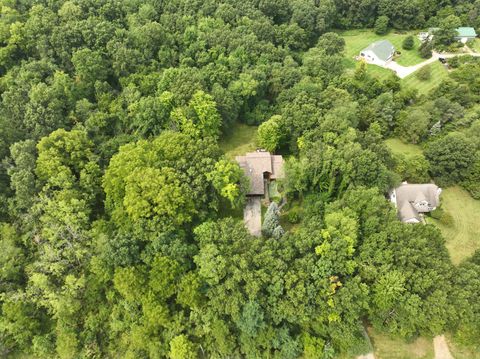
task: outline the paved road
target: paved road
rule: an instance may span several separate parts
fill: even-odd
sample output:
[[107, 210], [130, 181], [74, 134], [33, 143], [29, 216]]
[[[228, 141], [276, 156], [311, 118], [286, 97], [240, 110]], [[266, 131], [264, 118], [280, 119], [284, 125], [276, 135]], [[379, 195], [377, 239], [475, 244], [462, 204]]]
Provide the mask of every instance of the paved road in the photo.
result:
[[261, 197], [248, 197], [246, 205], [244, 209], [244, 221], [245, 225], [251, 234], [255, 236], [261, 236]]
[[450, 352], [447, 344], [444, 335], [439, 335], [441, 336], [436, 336], [433, 341], [434, 345], [435, 359], [454, 359]]
[[392, 61], [386, 64], [385, 67], [392, 70], [402, 79], [410, 75], [425, 66], [439, 60], [439, 58], [452, 58], [458, 56], [463, 56], [468, 55], [476, 57], [480, 57], [480, 53], [471, 53], [473, 52], [459, 54], [453, 53], [447, 53], [441, 54], [434, 51], [431, 58], [419, 64], [412, 66], [407, 67], [400, 65], [396, 62]]

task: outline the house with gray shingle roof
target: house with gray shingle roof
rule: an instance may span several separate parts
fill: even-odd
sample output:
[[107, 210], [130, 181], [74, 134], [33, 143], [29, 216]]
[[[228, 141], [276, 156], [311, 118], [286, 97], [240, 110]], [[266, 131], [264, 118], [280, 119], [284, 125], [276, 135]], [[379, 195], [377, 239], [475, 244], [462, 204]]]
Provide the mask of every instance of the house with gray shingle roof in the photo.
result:
[[405, 223], [418, 223], [422, 222], [423, 214], [435, 210], [440, 202], [439, 196], [442, 190], [434, 184], [409, 184], [405, 182], [390, 192], [390, 200], [395, 204], [400, 220]]
[[380, 66], [384, 66], [387, 62], [391, 61], [396, 52], [395, 48], [391, 42], [387, 40], [381, 40], [371, 44], [360, 52], [360, 57], [364, 59], [368, 63], [375, 64]]
[[282, 178], [284, 177], [283, 170], [283, 159], [281, 155], [273, 155], [266, 151], [258, 150], [255, 152], [248, 153], [244, 156], [236, 156], [236, 160], [241, 168], [243, 169], [245, 174], [250, 180], [250, 189], [247, 195], [250, 196], [264, 196], [267, 190], [266, 186], [270, 181]]

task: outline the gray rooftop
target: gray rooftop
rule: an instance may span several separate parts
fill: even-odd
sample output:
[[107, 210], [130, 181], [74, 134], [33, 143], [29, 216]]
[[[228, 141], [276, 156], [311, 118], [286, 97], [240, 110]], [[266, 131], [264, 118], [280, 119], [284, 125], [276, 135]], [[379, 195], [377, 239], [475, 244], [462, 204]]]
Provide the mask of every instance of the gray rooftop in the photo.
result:
[[401, 220], [406, 221], [413, 218], [420, 219], [419, 213], [430, 211], [426, 209], [424, 210], [414, 204], [422, 202], [428, 203], [428, 207], [433, 208], [439, 206], [439, 195], [440, 191], [439, 187], [434, 184], [409, 184], [405, 183], [395, 189], [398, 212]]
[[381, 40], [371, 44], [361, 52], [371, 51], [380, 59], [383, 61], [386, 61], [391, 58], [395, 51], [395, 48], [391, 42], [387, 40]]

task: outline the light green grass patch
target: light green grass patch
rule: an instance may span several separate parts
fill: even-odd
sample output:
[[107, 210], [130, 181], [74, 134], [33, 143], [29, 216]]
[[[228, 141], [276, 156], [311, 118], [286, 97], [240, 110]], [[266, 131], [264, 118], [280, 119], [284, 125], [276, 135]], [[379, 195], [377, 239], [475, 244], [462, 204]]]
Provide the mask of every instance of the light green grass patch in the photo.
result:
[[473, 43], [471, 46], [469, 43], [470, 48], [475, 52], [480, 53], [480, 39], [478, 38], [476, 38], [473, 42]]
[[434, 357], [433, 340], [421, 337], [410, 343], [409, 343], [402, 339], [397, 338], [393, 338], [370, 328], [369, 333], [374, 349], [374, 354], [376, 359], [433, 359]]
[[[355, 67], [355, 62], [354, 57], [359, 55], [361, 51], [373, 42], [384, 39], [389, 40], [401, 54], [396, 60], [401, 66], [409, 66], [417, 64], [425, 60], [418, 54], [418, 49], [420, 42], [416, 36], [418, 32], [416, 31], [400, 33], [391, 32], [382, 36], [375, 34], [373, 30], [351, 30], [339, 32], [339, 35], [343, 37], [346, 43], [345, 50], [345, 55], [349, 62], [350, 67]], [[410, 35], [414, 35], [415, 47], [411, 50], [404, 50], [402, 47], [403, 40]]]
[[472, 347], [466, 347], [460, 344], [455, 342], [454, 338], [450, 335], [446, 335], [447, 342], [451, 353], [455, 359], [478, 359], [480, 355], [478, 350]]
[[395, 154], [400, 154], [405, 156], [408, 157], [416, 155], [419, 155], [423, 154], [422, 148], [421, 147], [417, 145], [404, 143], [404, 142], [397, 138], [391, 138], [386, 140], [385, 139], [385, 143], [390, 150]]
[[239, 155], [243, 155], [248, 152], [254, 151], [256, 147], [257, 126], [251, 126], [244, 124], [240, 123], [236, 123], [233, 127], [230, 134], [222, 139], [219, 144], [220, 148], [225, 154], [229, 158], [233, 159], [234, 157]]
[[437, 61], [429, 65], [431, 68], [431, 78], [426, 81], [422, 81], [417, 78], [416, 72], [403, 79], [402, 80], [403, 87], [417, 89], [420, 94], [427, 94], [433, 89], [439, 86], [439, 85], [444, 79], [448, 78], [448, 72], [444, 65], [438, 61]]
[[453, 217], [453, 225], [449, 228], [433, 218], [428, 217], [428, 223], [434, 223], [439, 227], [446, 241], [446, 246], [450, 254], [453, 263], [458, 264], [465, 259], [469, 257], [478, 249], [480, 249], [480, 201], [472, 198], [466, 191], [456, 185], [455, 187], [444, 189], [440, 197], [442, 209], [448, 213]]

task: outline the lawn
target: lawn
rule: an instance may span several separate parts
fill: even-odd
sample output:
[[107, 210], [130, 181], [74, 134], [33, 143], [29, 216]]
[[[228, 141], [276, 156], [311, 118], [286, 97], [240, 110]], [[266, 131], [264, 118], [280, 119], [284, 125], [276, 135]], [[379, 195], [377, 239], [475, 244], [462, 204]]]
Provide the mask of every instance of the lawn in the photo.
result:
[[458, 264], [463, 260], [469, 257], [478, 249], [480, 249], [480, 223], [479, 219], [480, 207], [480, 201], [473, 199], [466, 191], [457, 186], [444, 189], [441, 195], [441, 207], [453, 217], [453, 225], [449, 227], [444, 225], [438, 221], [428, 217], [428, 223], [435, 223], [441, 230], [446, 240], [446, 246], [449, 251], [453, 263]]
[[439, 85], [442, 81], [448, 77], [448, 72], [444, 66], [438, 60], [431, 65], [431, 77], [428, 81], [423, 81], [419, 80], [416, 76], [416, 72], [410, 75], [402, 80], [404, 87], [408, 87], [417, 89], [420, 94], [428, 94], [431, 90]]
[[479, 354], [479, 353], [475, 348], [471, 347], [466, 347], [459, 344], [454, 341], [451, 335], [446, 335], [447, 342], [452, 355], [453, 355], [455, 359], [478, 359], [480, 355]]
[[470, 48], [475, 52], [480, 53], [480, 40], [478, 37], [477, 40], [476, 38], [471, 46], [469, 43]]
[[391, 337], [376, 331], [373, 329], [369, 329], [369, 335], [374, 348], [375, 348], [374, 353], [376, 359], [433, 359], [434, 357], [433, 340], [421, 337], [410, 343], [403, 340]]
[[[383, 36], [377, 35], [371, 30], [350, 30], [338, 33], [346, 40], [345, 52], [346, 56], [349, 61], [349, 67], [355, 67], [355, 62], [354, 57], [358, 55], [365, 48], [373, 42], [383, 39], [389, 40], [401, 54], [396, 60], [400, 65], [409, 66], [417, 64], [425, 60], [419, 56], [417, 49], [420, 43], [416, 36], [417, 32], [416, 31], [412, 32], [399, 33], [391, 32]], [[414, 35], [415, 39], [415, 47], [411, 50], [406, 50], [402, 49], [402, 41], [409, 35]]]
[[238, 155], [243, 155], [247, 152], [255, 151], [256, 147], [256, 142], [257, 126], [249, 126], [245, 124], [240, 123], [236, 123], [231, 131], [228, 136], [222, 138], [220, 142], [220, 146], [221, 150], [225, 153], [227, 157], [232, 159]]
[[419, 155], [423, 153], [423, 152], [420, 146], [411, 144], [407, 144], [401, 141], [400, 139], [396, 138], [392, 138], [385, 140], [385, 143], [390, 150], [395, 154], [402, 154], [406, 156], [407, 157], [415, 155]]

